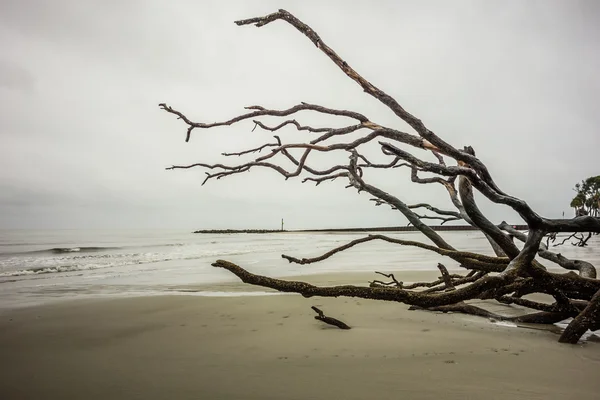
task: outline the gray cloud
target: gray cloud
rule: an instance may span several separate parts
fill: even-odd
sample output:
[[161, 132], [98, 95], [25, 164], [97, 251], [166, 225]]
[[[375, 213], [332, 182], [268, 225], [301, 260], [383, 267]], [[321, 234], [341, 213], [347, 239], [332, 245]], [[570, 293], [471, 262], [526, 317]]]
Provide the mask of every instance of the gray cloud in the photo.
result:
[[[567, 211], [574, 183], [598, 172], [597, 151], [600, 146], [600, 117], [595, 108], [600, 87], [599, 69], [600, 12], [596, 1], [532, 1], [528, 2], [436, 1], [323, 2], [265, 1], [118, 1], [107, 2], [6, 0], [0, 3], [0, 44], [5, 51], [0, 62], [0, 142], [0, 227], [261, 227], [276, 226], [284, 216], [287, 228], [404, 224], [399, 214], [368, 203], [369, 196], [344, 189], [343, 181], [315, 187], [259, 170], [199, 186], [204, 178], [202, 170], [164, 171], [168, 165], [221, 160], [220, 152], [240, 150], [270, 140], [267, 132], [251, 132], [252, 123], [195, 133], [190, 143], [184, 143], [185, 125], [156, 108], [159, 102], [167, 102], [197, 120], [208, 121], [230, 118], [252, 103], [281, 109], [305, 101], [360, 111], [379, 123], [406, 130], [410, 129], [347, 78], [305, 38], [281, 22], [261, 29], [234, 26], [234, 20], [268, 13], [284, 7], [306, 21], [357, 70], [392, 96], [454, 146], [472, 145], [504, 190], [528, 201], [545, 216], [556, 217]], [[369, 179], [408, 202], [425, 201], [449, 208], [443, 189], [411, 184], [407, 171], [369, 175]], [[481, 200], [482, 206], [496, 220], [517, 218], [512, 211]], [[342, 126], [343, 121], [299, 114], [302, 123]], [[285, 140], [304, 140], [308, 135], [290, 130], [282, 133]], [[327, 166], [347, 155], [314, 159], [315, 165]], [[375, 145], [372, 153], [383, 160]]]

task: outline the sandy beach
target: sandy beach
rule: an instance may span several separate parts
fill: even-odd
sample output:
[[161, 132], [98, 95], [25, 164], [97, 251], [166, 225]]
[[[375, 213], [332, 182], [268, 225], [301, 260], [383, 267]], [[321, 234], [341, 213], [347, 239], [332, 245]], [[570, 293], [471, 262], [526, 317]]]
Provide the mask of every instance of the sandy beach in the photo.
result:
[[[306, 299], [296, 295], [229, 297], [162, 296], [67, 301], [3, 312], [0, 316], [0, 399], [333, 399], [479, 399], [597, 399], [600, 388], [597, 372], [600, 362], [600, 344], [591, 342], [575, 346], [558, 344], [556, 333], [496, 325], [477, 317], [409, 311], [405, 305], [348, 298]], [[314, 320], [311, 305], [320, 306], [327, 314], [341, 319], [354, 328], [346, 332]], [[312, 281], [333, 282], [332, 276], [313, 277]], [[338, 275], [340, 283], [350, 278]]]

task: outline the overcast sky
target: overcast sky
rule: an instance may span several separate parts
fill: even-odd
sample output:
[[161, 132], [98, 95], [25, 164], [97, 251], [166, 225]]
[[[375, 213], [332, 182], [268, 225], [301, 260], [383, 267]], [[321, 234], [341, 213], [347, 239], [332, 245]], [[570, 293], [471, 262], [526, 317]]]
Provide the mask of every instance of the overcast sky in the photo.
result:
[[[370, 204], [368, 194], [358, 194], [340, 181], [315, 187], [298, 179], [286, 181], [275, 172], [258, 170], [202, 185], [204, 170], [165, 171], [171, 164], [223, 161], [220, 152], [237, 151], [271, 140], [271, 133], [252, 130], [252, 122], [211, 130], [195, 130], [190, 143], [184, 143], [185, 125], [156, 106], [163, 101], [198, 121], [211, 122], [242, 114], [244, 106], [255, 104], [284, 109], [303, 101], [362, 112], [375, 122], [407, 131], [411, 129], [352, 82], [303, 36], [286, 23], [276, 22], [260, 29], [235, 26], [234, 20], [264, 15], [283, 7], [307, 23], [358, 72], [397, 99], [405, 108], [422, 119], [430, 129], [455, 146], [472, 145], [504, 191], [524, 199], [545, 217], [572, 215], [568, 206], [575, 182], [600, 172], [600, 114], [598, 109], [600, 88], [600, 8], [597, 1], [398, 1], [163, 1], [1, 0], [0, 5], [0, 199], [0, 228], [276, 228], [284, 217], [287, 229], [406, 224], [402, 214]], [[451, 207], [443, 187], [410, 184], [408, 171], [397, 170], [381, 175], [368, 174], [368, 179], [407, 202], [425, 201], [447, 209]], [[479, 196], [483, 208], [494, 222], [519, 220], [509, 209], [490, 204]], [[299, 122], [342, 127], [346, 121], [338, 118], [322, 119], [304, 113], [297, 116]], [[309, 141], [314, 134], [289, 129], [281, 134], [286, 141]], [[343, 153], [330, 160], [320, 157], [315, 165], [332, 165], [348, 157]]]

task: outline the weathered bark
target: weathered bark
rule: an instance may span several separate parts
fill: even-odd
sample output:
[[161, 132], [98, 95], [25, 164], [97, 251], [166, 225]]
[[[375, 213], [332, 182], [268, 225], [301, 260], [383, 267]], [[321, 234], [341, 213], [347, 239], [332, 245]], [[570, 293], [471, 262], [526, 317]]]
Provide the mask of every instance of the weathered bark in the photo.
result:
[[325, 297], [355, 297], [369, 299], [400, 302], [410, 305], [417, 305], [425, 308], [457, 303], [468, 299], [477, 298], [480, 294], [495, 288], [500, 288], [513, 281], [513, 277], [497, 276], [485, 276], [465, 287], [451, 291], [440, 293], [424, 293], [391, 287], [362, 287], [350, 285], [327, 287], [318, 287], [305, 282], [297, 281], [289, 281], [253, 274], [237, 265], [223, 260], [217, 260], [212, 266], [225, 269], [237, 276], [245, 283], [271, 288], [283, 292], [291, 292], [300, 294], [307, 298], [316, 296]]
[[460, 176], [459, 179], [459, 192], [463, 206], [466, 212], [475, 225], [478, 227], [498, 245], [511, 259], [515, 257], [519, 254], [519, 250], [516, 246], [505, 234], [483, 215], [483, 214], [479, 209], [474, 199], [472, 187], [470, 181], [465, 177]]
[[[471, 270], [472, 275], [468, 274], [467, 276], [453, 279], [452, 283], [455, 288], [458, 286], [468, 284], [476, 281], [482, 277], [488, 274], [487, 272]], [[429, 288], [424, 290], [423, 289], [423, 293], [431, 293], [441, 291], [446, 289], [446, 285], [437, 286], [443, 283], [443, 279], [439, 279], [432, 282], [427, 285], [421, 285]]]
[[315, 306], [310, 307], [315, 311], [318, 315], [314, 317], [314, 318], [330, 325], [332, 325], [344, 330], [348, 330], [352, 328], [340, 320], [331, 317], [325, 316], [322, 310], [321, 310]]
[[499, 320], [503, 320], [505, 317], [476, 306], [470, 305], [463, 302], [458, 303], [434, 307], [425, 308], [417, 306], [413, 306], [409, 307], [409, 310], [422, 310], [438, 312], [449, 313], [447, 312], [459, 313], [478, 316], [486, 318], [494, 319]]
[[[218, 260], [212, 266], [227, 269], [246, 283], [275, 289], [284, 292], [292, 292], [300, 294], [305, 297], [319, 296], [324, 297], [337, 297], [341, 296], [399, 302], [430, 310], [462, 312], [491, 317], [508, 321], [534, 323], [554, 323], [576, 315], [580, 310], [576, 307], [562, 307], [558, 305], [552, 308], [547, 308], [525, 300], [512, 299], [513, 303], [547, 311], [516, 317], [504, 317], [476, 311], [471, 307], [464, 307], [460, 304], [465, 300], [478, 298], [485, 299], [499, 299], [507, 303], [505, 294], [517, 291], [522, 288], [528, 288], [528, 292], [534, 292], [551, 293], [554, 289], [555, 282], [546, 283], [537, 281], [533, 278], [521, 279], [513, 279], [511, 275], [489, 276], [481, 277], [469, 286], [442, 293], [430, 293], [406, 290], [399, 287], [362, 287], [349, 285], [328, 287], [318, 287], [305, 282], [297, 281], [289, 281], [253, 274], [234, 264], [223, 260]], [[584, 311], [588, 315], [599, 312], [597, 302], [596, 308], [590, 311], [591, 301]], [[594, 328], [599, 322], [592, 322], [587, 325]], [[600, 296], [595, 295], [596, 303]], [[585, 281], [581, 277], [577, 281]], [[600, 282], [593, 280], [596, 284]]]
[[585, 309], [571, 321], [560, 337], [559, 342], [566, 343], [576, 344], [587, 330], [596, 330], [600, 329], [600, 289], [592, 298]]
[[[428, 282], [415, 282], [408, 284], [405, 283], [396, 279], [393, 273], [388, 274], [376, 271], [375, 273], [377, 273], [393, 280], [389, 282], [385, 282], [377, 280], [370, 281], [370, 287], [396, 287], [402, 289], [409, 289], [426, 288], [421, 293], [431, 293], [446, 290], [448, 287], [445, 279], [443, 276], [434, 281]], [[455, 274], [448, 274], [448, 278], [450, 279], [450, 285], [455, 288], [458, 286], [474, 282], [487, 274], [487, 272], [473, 271], [466, 276]]]
[[454, 248], [443, 239], [438, 233], [421, 221], [419, 217], [402, 201], [386, 192], [374, 186], [367, 184], [359, 177], [355, 175], [355, 179], [360, 183], [360, 187], [367, 192], [391, 204], [405, 216], [413, 226], [417, 228], [435, 244], [441, 249], [454, 250]]
[[[580, 276], [588, 278], [596, 278], [597, 275], [595, 267], [590, 263], [582, 260], [572, 260], [568, 259], [561, 254], [549, 251], [547, 245], [541, 243], [538, 250], [538, 255], [543, 258], [553, 262], [568, 270], [577, 270]], [[509, 233], [514, 237], [523, 242], [527, 241], [527, 235], [520, 231], [514, 229], [504, 221], [499, 226], [499, 228]]]
[[538, 313], [528, 314], [521, 316], [505, 319], [505, 321], [517, 322], [524, 323], [547, 324], [553, 324], [564, 320], [574, 315], [567, 312], [540, 312]]
[[456, 290], [456, 289], [453, 283], [452, 278], [444, 265], [440, 263], [438, 263], [437, 267], [440, 271], [442, 275], [442, 279], [445, 285], [446, 290]]

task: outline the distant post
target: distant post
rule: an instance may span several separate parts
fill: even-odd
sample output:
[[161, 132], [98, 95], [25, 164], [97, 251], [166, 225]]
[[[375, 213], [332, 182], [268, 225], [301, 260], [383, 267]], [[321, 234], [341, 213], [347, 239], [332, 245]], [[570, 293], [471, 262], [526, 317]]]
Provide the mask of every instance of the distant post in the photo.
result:
[[285, 230], [284, 229], [284, 221], [282, 217], [281, 224], [281, 231]]

